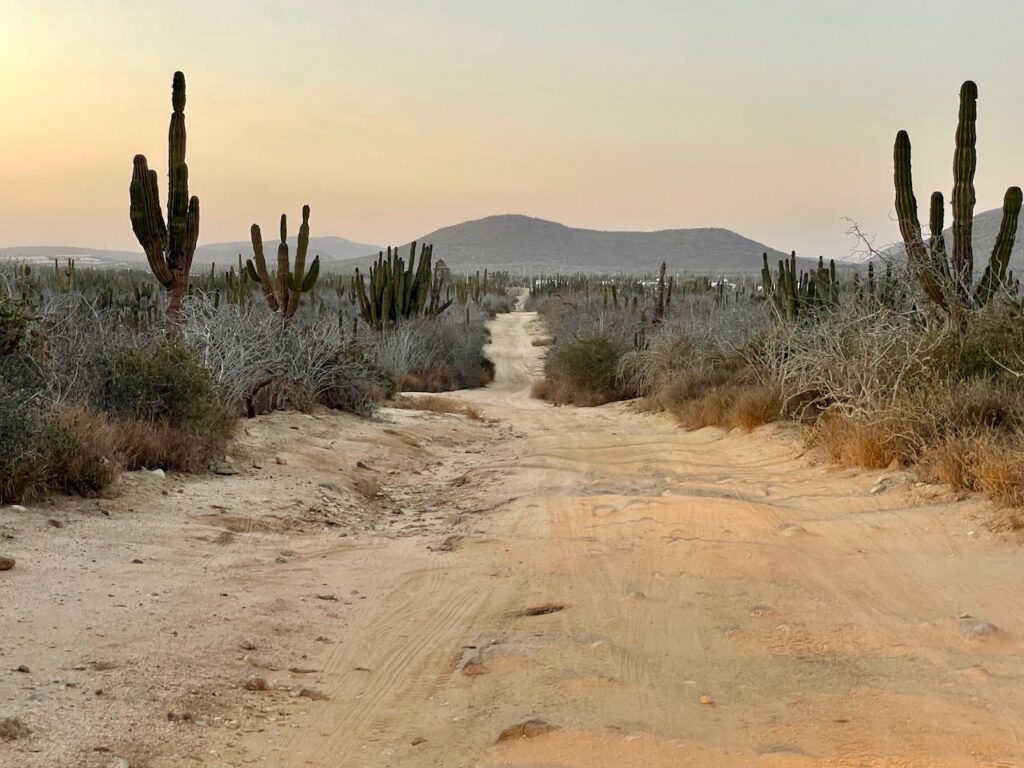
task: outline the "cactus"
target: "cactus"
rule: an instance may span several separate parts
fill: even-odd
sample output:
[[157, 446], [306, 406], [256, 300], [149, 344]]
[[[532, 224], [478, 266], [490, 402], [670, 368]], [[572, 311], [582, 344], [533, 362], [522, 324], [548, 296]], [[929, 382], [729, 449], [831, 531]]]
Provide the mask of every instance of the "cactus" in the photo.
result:
[[160, 206], [157, 173], [149, 169], [146, 157], [141, 154], [135, 156], [130, 191], [130, 216], [133, 230], [144, 251], [151, 270], [156, 278], [166, 290], [166, 315], [173, 324], [180, 322], [182, 300], [187, 290], [190, 272], [199, 232], [199, 199], [189, 195], [186, 156], [185, 101], [185, 78], [181, 72], [175, 72], [172, 86], [172, 112], [169, 131], [169, 174], [166, 224]]
[[302, 223], [299, 230], [294, 266], [290, 265], [287, 238], [287, 224], [286, 215], [282, 214], [280, 224], [280, 238], [276, 274], [272, 277], [267, 268], [260, 227], [254, 223], [251, 228], [251, 237], [255, 259], [245, 261], [248, 278], [259, 284], [269, 308], [285, 319], [293, 317], [301, 303], [301, 294], [312, 290], [318, 278], [320, 266], [319, 256], [315, 257], [307, 272], [305, 266], [309, 240], [309, 224], [310, 208], [306, 204], [302, 210]]
[[778, 277], [774, 281], [769, 267], [767, 253], [763, 253], [762, 278], [762, 286], [765, 298], [772, 302], [780, 316], [792, 321], [798, 320], [810, 311], [835, 306], [839, 299], [839, 288], [834, 260], [830, 260], [828, 267], [824, 265], [823, 257], [819, 257], [817, 268], [808, 272], [797, 272], [796, 255], [794, 250], [789, 258], [778, 261]]
[[931, 196], [929, 221], [931, 236], [926, 246], [922, 236], [912, 182], [910, 138], [906, 131], [898, 131], [894, 147], [894, 178], [896, 197], [896, 210], [902, 237], [911, 269], [929, 300], [955, 320], [961, 320], [964, 312], [983, 305], [1002, 289], [1012, 288], [1013, 283], [1006, 270], [1015, 239], [1022, 194], [1019, 187], [1010, 187], [1004, 196], [1003, 214], [998, 237], [981, 280], [974, 286], [974, 258], [972, 240], [973, 217], [976, 198], [974, 184], [977, 161], [976, 145], [977, 87], [973, 81], [965, 81], [960, 89], [960, 105], [953, 164], [954, 185], [951, 203], [953, 215], [953, 236], [952, 253], [948, 255], [943, 234], [944, 203], [942, 193], [936, 192]]
[[661, 262], [658, 281], [657, 298], [653, 320], [654, 325], [660, 324], [664, 320], [666, 305], [666, 272], [667, 266], [665, 262]]
[[368, 283], [365, 276], [357, 269], [352, 281], [352, 292], [357, 296], [363, 320], [372, 327], [379, 329], [407, 318], [423, 315], [437, 315], [446, 310], [452, 303], [451, 299], [442, 301], [441, 294], [445, 287], [446, 276], [451, 273], [440, 259], [436, 266], [432, 266], [432, 245], [422, 245], [420, 249], [420, 262], [416, 265], [416, 242], [410, 247], [409, 264], [407, 269], [404, 260], [398, 254], [398, 249], [387, 248], [387, 256], [381, 251], [376, 264], [371, 266]]

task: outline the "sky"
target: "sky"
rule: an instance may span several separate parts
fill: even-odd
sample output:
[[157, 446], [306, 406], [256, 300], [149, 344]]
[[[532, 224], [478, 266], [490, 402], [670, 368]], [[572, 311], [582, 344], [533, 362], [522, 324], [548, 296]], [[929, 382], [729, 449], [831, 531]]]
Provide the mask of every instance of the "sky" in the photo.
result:
[[919, 205], [937, 188], [949, 195], [958, 88], [967, 77], [979, 83], [978, 211], [998, 206], [1007, 185], [1024, 185], [1024, 5], [1018, 2], [743, 0], [703, 2], [656, 0], [334, 0], [18, 1], [0, 0], [0, 246], [39, 244], [138, 249], [127, 218], [132, 156], [141, 151], [164, 177], [171, 73], [182, 69], [188, 81], [187, 127], [191, 191], [202, 200], [201, 242], [246, 240], [253, 221], [272, 229], [281, 211], [297, 217], [303, 203], [311, 204], [313, 235], [338, 235], [373, 244], [404, 243], [439, 227], [492, 214], [522, 213], [583, 227], [613, 230], [721, 226], [788, 252], [843, 257], [859, 247], [847, 233], [849, 217], [881, 244], [895, 241], [891, 157], [896, 130], [910, 130]]

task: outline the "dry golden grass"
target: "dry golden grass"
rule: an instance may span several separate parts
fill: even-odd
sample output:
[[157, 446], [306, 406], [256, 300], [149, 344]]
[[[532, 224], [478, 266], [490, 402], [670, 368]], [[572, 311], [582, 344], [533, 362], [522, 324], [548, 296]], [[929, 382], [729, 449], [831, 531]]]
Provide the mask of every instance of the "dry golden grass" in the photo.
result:
[[596, 407], [604, 404], [608, 401], [596, 393], [579, 389], [562, 379], [542, 379], [535, 382], [531, 389], [531, 396], [536, 399], [546, 400], [556, 405], [573, 405], [579, 407]]
[[862, 423], [838, 414], [825, 414], [815, 425], [811, 433], [811, 443], [821, 450], [829, 461], [843, 466], [854, 466], [867, 469], [880, 469], [888, 467], [894, 463], [906, 460], [910, 452], [909, 442], [897, 422], [874, 422]]
[[485, 421], [482, 413], [473, 405], [465, 404], [453, 399], [434, 395], [417, 397], [395, 397], [395, 407], [405, 409], [425, 411], [441, 414], [451, 414], [464, 416], [475, 421]]
[[207, 470], [212, 460], [222, 455], [231, 429], [231, 424], [226, 423], [204, 433], [192, 428], [176, 427], [165, 424], [125, 419], [112, 421], [117, 433], [117, 453], [125, 469], [158, 468], [191, 472]]
[[697, 398], [680, 401], [673, 399], [671, 390], [662, 391], [654, 399], [655, 404], [671, 412], [690, 430], [710, 426], [715, 426], [730, 429], [738, 428], [747, 431], [779, 419], [783, 401], [776, 389], [757, 385], [726, 385], [709, 389]]

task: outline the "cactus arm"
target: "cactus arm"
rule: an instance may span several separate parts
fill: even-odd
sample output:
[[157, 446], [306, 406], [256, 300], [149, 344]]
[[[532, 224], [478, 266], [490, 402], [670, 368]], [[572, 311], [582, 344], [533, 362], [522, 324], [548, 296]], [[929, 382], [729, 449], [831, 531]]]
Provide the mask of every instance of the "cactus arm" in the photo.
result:
[[164, 256], [167, 238], [167, 230], [160, 207], [158, 181], [156, 172], [149, 169], [145, 156], [136, 154], [133, 164], [133, 174], [130, 186], [130, 217], [134, 233], [143, 249], [152, 272], [158, 281], [166, 288], [172, 284], [173, 278]]
[[981, 304], [987, 303], [998, 290], [1008, 284], [1007, 273], [1010, 256], [1014, 245], [1022, 203], [1022, 190], [1017, 187], [1010, 187], [1005, 194], [1000, 229], [991, 255], [975, 294], [977, 302]]
[[254, 223], [251, 228], [251, 238], [254, 255], [254, 260], [247, 261], [246, 266], [247, 271], [252, 279], [260, 284], [261, 289], [270, 310], [274, 312], [278, 311], [279, 305], [274, 292], [273, 284], [267, 269], [260, 227]]
[[319, 275], [320, 267], [320, 260], [319, 255], [314, 258], [309, 270], [306, 274], [301, 287], [301, 292], [308, 292], [312, 290], [315, 285]]

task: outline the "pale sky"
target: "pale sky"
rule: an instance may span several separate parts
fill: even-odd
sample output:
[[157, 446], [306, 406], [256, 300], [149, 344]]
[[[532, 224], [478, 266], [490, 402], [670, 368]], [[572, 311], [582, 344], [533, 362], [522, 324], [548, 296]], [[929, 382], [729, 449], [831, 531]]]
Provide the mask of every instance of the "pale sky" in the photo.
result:
[[253, 220], [271, 229], [281, 211], [297, 216], [303, 202], [313, 206], [312, 231], [382, 244], [404, 242], [441, 226], [496, 213], [523, 213], [599, 230], [723, 226], [786, 251], [844, 257], [853, 246], [841, 217], [850, 216], [885, 243], [894, 240], [891, 146], [898, 128], [911, 131], [919, 204], [936, 188], [949, 194], [959, 84], [970, 77], [980, 85], [978, 211], [999, 205], [1008, 184], [1024, 185], [1024, 6], [1020, 2], [741, 0], [730, 2], [570, 0], [346, 0], [299, 2], [236, 0], [0, 2], [0, 245], [48, 244], [136, 249], [127, 212], [132, 155], [140, 151], [165, 175], [171, 75], [178, 68], [187, 74], [190, 189], [202, 199], [202, 242], [246, 239]]

